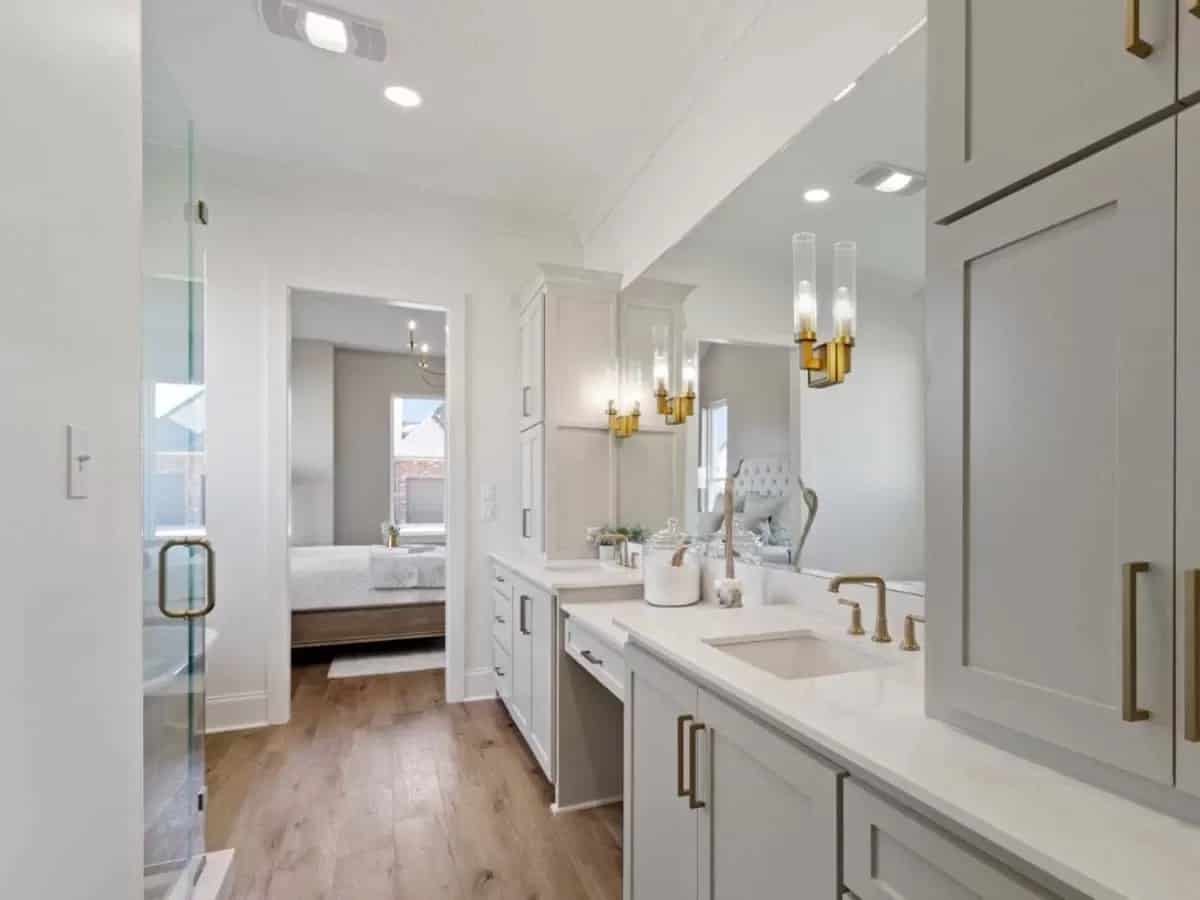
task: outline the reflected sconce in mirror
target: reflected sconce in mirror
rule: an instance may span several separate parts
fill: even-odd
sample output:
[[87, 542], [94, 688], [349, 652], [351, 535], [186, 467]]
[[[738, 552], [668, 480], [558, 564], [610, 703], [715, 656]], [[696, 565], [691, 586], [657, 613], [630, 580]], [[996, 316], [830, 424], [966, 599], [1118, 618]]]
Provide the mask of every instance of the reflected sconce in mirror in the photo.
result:
[[816, 234], [804, 232], [793, 235], [793, 272], [794, 338], [799, 347], [801, 368], [807, 372], [809, 387], [824, 388], [843, 383], [850, 372], [856, 331], [856, 244], [845, 240], [834, 244], [833, 275], [834, 291], [832, 308], [833, 334], [829, 341], [818, 343], [818, 296], [816, 288]]
[[682, 425], [695, 413], [697, 366], [694, 357], [685, 357], [680, 372], [678, 392], [673, 396], [669, 391], [670, 373], [670, 349], [667, 329], [661, 325], [653, 329], [654, 371], [656, 409], [668, 425]]
[[416, 338], [417, 322], [411, 319], [408, 324], [410, 352], [417, 355], [416, 364], [426, 385], [435, 386], [429, 381], [430, 377], [436, 379], [445, 377], [446, 371], [433, 368], [430, 357], [431, 347], [427, 342], [417, 343]]
[[[640, 431], [640, 418], [641, 414], [640, 401], [633, 399], [627, 412], [622, 413], [617, 401], [610, 399], [606, 411], [610, 433], [619, 439], [627, 438]], [[629, 397], [637, 397], [641, 387], [641, 367], [636, 365], [627, 365], [624, 378], [619, 385], [619, 392], [623, 400]]]

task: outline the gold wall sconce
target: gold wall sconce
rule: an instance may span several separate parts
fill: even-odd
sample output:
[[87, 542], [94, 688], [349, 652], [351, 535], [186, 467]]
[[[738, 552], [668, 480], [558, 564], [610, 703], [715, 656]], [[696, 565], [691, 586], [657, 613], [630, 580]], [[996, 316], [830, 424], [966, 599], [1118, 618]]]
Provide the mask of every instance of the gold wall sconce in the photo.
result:
[[620, 414], [615, 401], [610, 400], [606, 411], [608, 418], [609, 431], [616, 437], [620, 439], [628, 438], [640, 430], [640, 404], [635, 401], [630, 412], [626, 414]]
[[856, 244], [845, 240], [834, 244], [833, 275], [834, 282], [833, 313], [834, 334], [828, 342], [817, 343], [818, 299], [816, 288], [816, 234], [806, 232], [793, 235], [793, 272], [794, 340], [798, 344], [801, 369], [807, 372], [809, 387], [824, 388], [843, 383], [851, 371], [856, 329]]
[[686, 357], [681, 367], [679, 380], [680, 388], [677, 394], [671, 395], [668, 385], [670, 380], [670, 352], [667, 329], [663, 327], [656, 327], [652, 332], [654, 346], [653, 371], [655, 384], [656, 412], [663, 416], [667, 425], [682, 425], [695, 414], [697, 367], [694, 357]]
[[427, 342], [423, 342], [418, 345], [415, 338], [416, 334], [417, 324], [416, 320], [409, 320], [408, 324], [410, 353], [417, 354], [416, 364], [427, 384], [429, 380], [424, 376], [431, 376], [435, 378], [444, 378], [447, 373], [443, 370], [435, 369], [432, 365], [430, 356], [431, 348]]

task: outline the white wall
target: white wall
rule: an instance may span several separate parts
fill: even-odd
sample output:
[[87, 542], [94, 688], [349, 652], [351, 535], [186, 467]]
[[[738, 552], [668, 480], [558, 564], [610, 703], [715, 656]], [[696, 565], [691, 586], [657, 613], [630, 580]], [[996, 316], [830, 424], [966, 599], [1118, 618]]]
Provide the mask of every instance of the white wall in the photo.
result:
[[[413, 356], [338, 348], [334, 354], [336, 482], [334, 526], [334, 542], [340, 545], [372, 544], [380, 542], [380, 523], [391, 520], [391, 452], [393, 440], [391, 410], [393, 396], [430, 397], [445, 393], [423, 382]], [[403, 331], [407, 320], [399, 310], [391, 310], [391, 328]], [[445, 358], [433, 357], [430, 362], [436, 370], [445, 371]]]
[[702, 407], [723, 399], [728, 401], [729, 430], [728, 462], [731, 469], [740, 458], [790, 457], [790, 407], [791, 375], [796, 362], [790, 349], [737, 344], [716, 344], [709, 346], [700, 364], [699, 402]]
[[[554, 232], [540, 233], [477, 213], [473, 207], [417, 194], [397, 196], [364, 179], [213, 154], [201, 149], [201, 191], [211, 207], [211, 223], [206, 230], [209, 340], [210, 532], [222, 555], [219, 590], [222, 600], [213, 618], [223, 635], [210, 659], [210, 726], [248, 725], [287, 717], [289, 684], [278, 677], [287, 664], [286, 552], [288, 312], [287, 293], [293, 287], [441, 305], [457, 304], [465, 310], [465, 336], [451, 319], [451, 342], [464, 339], [462, 409], [451, 392], [451, 418], [461, 416], [471, 457], [450, 461], [452, 470], [466, 473], [460, 484], [469, 523], [463, 544], [467, 565], [465, 657], [468, 694], [476, 683], [483, 691], [490, 665], [490, 598], [485, 553], [517, 544], [511, 523], [518, 521], [517, 395], [518, 341], [514, 294], [533, 277], [537, 260], [579, 263], [580, 250], [574, 239]], [[497, 511], [493, 521], [480, 521], [480, 494], [487, 482], [496, 486]], [[156, 151], [148, 162], [152, 173], [170, 169], [168, 153]]]
[[862, 74], [925, 15], [926, 0], [807, 0], [807, 2], [773, 2], [746, 30], [728, 60], [697, 95], [691, 109], [638, 174], [618, 204], [584, 237], [586, 266], [623, 273], [627, 284], [643, 272], [797, 133], [848, 84]]
[[[6, 25], [0, 32], [0, 106], [4, 111], [4, 139], [0, 143], [0, 269], [4, 274], [4, 299], [0, 303], [0, 437], [4, 460], [0, 483], [6, 513], [0, 517], [0, 569], [4, 574], [4, 651], [0, 655], [0, 797], [0, 890], [5, 896], [78, 900], [140, 897], [142, 860], [141, 597], [139, 419], [141, 186], [140, 5], [132, 0], [17, 0], [6, 5]], [[92, 460], [90, 499], [66, 500], [66, 424], [88, 429]]]
[[296, 546], [323, 546], [334, 544], [335, 471], [334, 466], [334, 346], [327, 341], [293, 339], [291, 347], [291, 427], [292, 450], [291, 479], [292, 502], [291, 515], [291, 543]]

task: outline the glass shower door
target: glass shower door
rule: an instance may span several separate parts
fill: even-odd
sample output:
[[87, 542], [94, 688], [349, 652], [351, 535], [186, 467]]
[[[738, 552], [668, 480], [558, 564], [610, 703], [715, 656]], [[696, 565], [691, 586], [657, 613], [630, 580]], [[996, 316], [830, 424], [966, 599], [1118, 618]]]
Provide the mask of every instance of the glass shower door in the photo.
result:
[[205, 293], [204, 258], [198, 239], [203, 211], [196, 196], [194, 127], [181, 122], [178, 145], [147, 145], [144, 185], [143, 368], [142, 390], [143, 522], [143, 573], [144, 851], [146, 900], [183, 900], [191, 897], [203, 863], [205, 655], [215, 634], [205, 623], [214, 601], [212, 551], [207, 541], [205, 501], [206, 487]]

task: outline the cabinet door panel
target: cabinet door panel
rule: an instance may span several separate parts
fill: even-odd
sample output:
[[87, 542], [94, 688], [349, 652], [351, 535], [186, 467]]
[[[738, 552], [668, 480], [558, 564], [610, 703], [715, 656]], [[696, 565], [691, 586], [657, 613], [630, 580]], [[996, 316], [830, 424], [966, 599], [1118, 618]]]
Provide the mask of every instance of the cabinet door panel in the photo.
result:
[[[1174, 305], [1174, 123], [1166, 121], [949, 226], [931, 228], [927, 337], [931, 355], [927, 421], [930, 697], [941, 705], [1163, 783], [1172, 781], [1172, 657]], [[1137, 578], [1138, 706], [1151, 714], [1145, 721], [1122, 721], [1122, 563], [1147, 561], [1150, 570]]]
[[527, 583], [519, 579], [514, 587], [516, 595], [513, 612], [515, 620], [512, 647], [512, 669], [513, 673], [511, 713], [523, 734], [529, 735], [532, 703], [532, 634], [529, 625], [534, 589]]
[[839, 832], [839, 770], [813, 756], [705, 691], [700, 691], [698, 719], [706, 725], [706, 749], [697, 765], [706, 785], [700, 796], [706, 802], [701, 821], [701, 900], [740, 900], [749, 896], [761, 900], [838, 900], [841, 881], [838, 862]]
[[521, 356], [521, 380], [520, 389], [521, 429], [524, 430], [543, 422], [545, 322], [545, 293], [539, 293], [526, 307], [522, 314], [520, 326]]
[[843, 810], [844, 872], [846, 885], [860, 900], [1048, 900], [1052, 897], [1013, 872], [936, 830], [908, 812], [849, 781], [844, 786]]
[[530, 723], [531, 747], [548, 777], [553, 780], [554, 776], [553, 739], [553, 691], [554, 685], [552, 668], [556, 637], [554, 633], [555, 618], [553, 597], [544, 591], [535, 590], [531, 597], [528, 615], [531, 638], [531, 690]]
[[[1190, 109], [1178, 118], [1178, 180], [1177, 389], [1176, 413], [1177, 417], [1177, 588], [1177, 784], [1180, 789], [1200, 798], [1200, 742], [1196, 741], [1197, 723], [1190, 722], [1200, 687], [1200, 660], [1200, 635], [1196, 635], [1198, 610], [1186, 608], [1194, 600], [1187, 581], [1200, 566], [1200, 256], [1194, 250], [1200, 240], [1200, 108]], [[1200, 28], [1200, 18], [1190, 27]]]
[[1200, 9], [1195, 0], [1177, 0], [1178, 4], [1179, 49], [1178, 86], [1180, 98], [1190, 102], [1195, 101], [1200, 93]]
[[544, 549], [543, 533], [544, 529], [544, 426], [538, 425], [521, 434], [520, 447], [520, 498], [521, 504], [519, 526], [522, 547], [528, 552], [539, 555]]
[[929, 198], [931, 218], [938, 221], [1164, 109], [1175, 101], [1175, 5], [1179, 0], [1141, 0], [1141, 33], [1154, 49], [1144, 60], [1126, 50], [1126, 0], [1003, 0], [929, 0]]
[[698, 691], [695, 686], [634, 647], [629, 647], [625, 710], [625, 834], [624, 838], [625, 900], [697, 900], [698, 812], [689, 808], [688, 799], [677, 795], [680, 761], [677, 754], [678, 716], [696, 716]]

